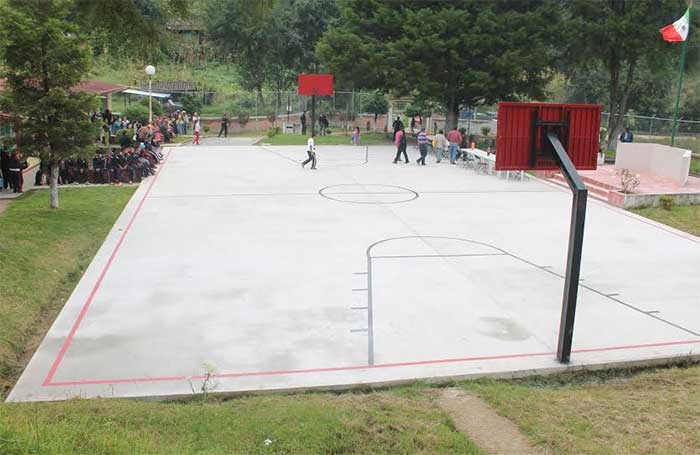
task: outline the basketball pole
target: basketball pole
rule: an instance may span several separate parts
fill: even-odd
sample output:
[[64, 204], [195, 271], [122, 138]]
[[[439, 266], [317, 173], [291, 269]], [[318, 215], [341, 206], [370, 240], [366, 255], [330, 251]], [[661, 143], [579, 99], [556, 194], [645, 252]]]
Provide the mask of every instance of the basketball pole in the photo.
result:
[[316, 100], [316, 95], [312, 95], [311, 118], [311, 131], [312, 137], [315, 133], [315, 124], [316, 118], [315, 114]]
[[557, 352], [557, 359], [562, 363], [569, 363], [572, 346], [574, 325], [580, 274], [588, 190], [556, 134], [550, 131], [547, 136], [554, 150], [554, 155], [573, 195], [567, 262]]

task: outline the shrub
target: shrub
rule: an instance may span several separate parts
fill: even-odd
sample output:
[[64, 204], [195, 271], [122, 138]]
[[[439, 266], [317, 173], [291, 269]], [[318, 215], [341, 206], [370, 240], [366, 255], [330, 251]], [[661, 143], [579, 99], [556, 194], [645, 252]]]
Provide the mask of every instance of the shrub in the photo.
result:
[[274, 126], [276, 127], [272, 127], [268, 128], [267, 136], [271, 138], [280, 133], [282, 128]]
[[640, 179], [638, 174], [633, 174], [627, 169], [623, 169], [617, 172], [618, 177], [619, 175], [622, 191], [623, 193], [628, 194], [634, 191], [634, 190], [640, 183]]
[[133, 121], [138, 121], [145, 124], [148, 120], [149, 112], [148, 107], [141, 104], [133, 104], [126, 109], [125, 114], [127, 118]]
[[183, 107], [183, 109], [189, 113], [200, 112], [202, 108], [203, 104], [201, 99], [199, 96], [192, 94], [185, 94], [181, 100]]
[[675, 200], [673, 197], [669, 196], [661, 196], [659, 200], [659, 204], [663, 209], [667, 210], [671, 210], [675, 205]]
[[488, 136], [491, 130], [492, 129], [488, 126], [484, 126], [481, 128], [481, 132], [483, 136]]
[[[162, 116], [164, 111], [163, 112], [163, 107], [161, 103], [157, 100], [156, 99], [152, 99], [152, 107], [153, 115], [156, 116]], [[141, 105], [145, 107], [146, 108], [146, 112], [148, 113], [148, 109], [149, 103], [148, 97], [144, 97], [139, 103]]]
[[238, 118], [241, 128], [244, 128], [245, 126], [249, 121], [250, 117], [250, 113], [246, 111], [239, 111], [238, 114]]

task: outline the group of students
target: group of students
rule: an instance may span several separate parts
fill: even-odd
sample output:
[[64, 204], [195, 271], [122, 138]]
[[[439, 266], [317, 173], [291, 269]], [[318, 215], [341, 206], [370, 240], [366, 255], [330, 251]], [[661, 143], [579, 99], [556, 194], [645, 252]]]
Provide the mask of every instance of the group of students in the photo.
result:
[[5, 191], [11, 191], [14, 193], [22, 193], [24, 181], [23, 172], [28, 167], [28, 163], [19, 149], [10, 152], [2, 148], [0, 151], [0, 180], [2, 180], [2, 185], [0, 185], [0, 190]]
[[158, 142], [163, 143], [170, 143], [173, 139], [179, 135], [187, 134], [191, 123], [195, 137], [195, 143], [199, 143], [199, 136], [201, 129], [201, 120], [199, 116], [196, 112], [191, 116], [184, 110], [176, 110], [167, 115], [157, 116], [152, 123], [142, 123], [137, 120], [133, 121], [124, 116], [115, 116], [109, 109], [102, 112], [96, 112], [92, 114], [91, 119], [94, 122], [102, 121], [102, 126], [100, 136], [98, 139], [100, 143], [108, 144], [115, 140], [119, 140], [122, 132], [131, 129], [136, 133], [146, 126], [150, 128], [158, 137]]
[[[440, 163], [445, 152], [449, 152], [449, 159], [451, 164], [455, 165], [460, 153], [460, 147], [465, 139], [462, 133], [455, 127], [445, 136], [443, 130], [439, 130], [431, 140], [427, 135], [424, 128], [421, 128], [416, 138], [420, 155], [417, 161], [418, 165], [426, 165], [426, 158], [431, 144], [436, 156], [436, 162]], [[401, 159], [402, 154], [406, 164], [410, 163], [407, 152], [407, 139], [405, 129], [400, 124], [394, 134], [394, 143], [397, 148], [397, 153], [392, 163], [397, 164]]]

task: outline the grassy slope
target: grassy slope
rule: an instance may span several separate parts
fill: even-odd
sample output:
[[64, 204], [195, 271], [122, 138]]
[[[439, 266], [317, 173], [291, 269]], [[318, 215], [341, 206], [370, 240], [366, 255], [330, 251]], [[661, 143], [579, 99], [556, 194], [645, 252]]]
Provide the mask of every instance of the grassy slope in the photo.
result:
[[27, 193], [18, 200], [12, 202], [0, 218], [0, 268], [2, 275], [0, 282], [0, 367], [0, 398], [4, 395], [21, 366], [19, 362], [29, 340], [36, 333], [38, 325], [51, 323], [79, 279], [116, 219], [133, 192], [134, 188], [97, 187], [81, 189], [60, 189], [61, 210], [53, 211], [48, 208], [48, 194], [46, 190]]
[[[29, 453], [46, 454], [109, 454], [116, 453], [165, 454], [183, 453], [232, 454], [276, 453], [293, 454], [339, 453], [348, 454], [410, 453], [415, 454], [477, 454], [481, 453], [468, 439], [454, 429], [448, 418], [426, 399], [404, 397], [384, 391], [385, 393], [333, 395], [329, 394], [281, 395], [242, 398], [218, 403], [153, 403], [123, 400], [99, 400], [0, 406], [0, 453], [8, 455]], [[266, 446], [265, 439], [273, 441]]]
[[697, 236], [700, 236], [700, 205], [692, 205], [688, 206], [676, 206], [668, 210], [658, 207], [653, 207], [634, 209], [632, 211], [638, 214], [651, 219]]
[[578, 381], [575, 375], [514, 381], [484, 381], [466, 384], [465, 388], [476, 392], [505, 416], [515, 421], [532, 440], [558, 454], [681, 454], [700, 453], [700, 366], [695, 368], [649, 371], [628, 377], [615, 377], [602, 381], [594, 374], [583, 374], [585, 381]]
[[[272, 137], [265, 137], [260, 140], [258, 144], [283, 145], [305, 145], [309, 136], [298, 134], [279, 134]], [[364, 132], [361, 136], [362, 145], [375, 145], [379, 144], [386, 145], [391, 145], [391, 135], [386, 133], [380, 132], [376, 133], [372, 132]], [[351, 136], [342, 134], [333, 134], [325, 136], [316, 136], [316, 146], [325, 145], [346, 145], [351, 146]]]

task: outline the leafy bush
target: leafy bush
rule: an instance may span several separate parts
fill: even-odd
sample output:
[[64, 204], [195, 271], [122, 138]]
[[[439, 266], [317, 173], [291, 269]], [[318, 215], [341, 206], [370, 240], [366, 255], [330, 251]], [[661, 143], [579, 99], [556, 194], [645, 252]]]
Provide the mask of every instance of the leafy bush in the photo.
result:
[[492, 129], [488, 126], [484, 126], [481, 128], [481, 132], [483, 136], [488, 136], [491, 130]]
[[127, 108], [125, 112], [126, 117], [131, 120], [138, 121], [144, 123], [148, 121], [149, 112], [148, 107], [141, 104], [133, 104]]
[[661, 196], [659, 200], [659, 204], [663, 209], [667, 210], [671, 210], [675, 205], [675, 201], [673, 197], [669, 196]]
[[[156, 99], [152, 99], [152, 105], [153, 115], [155, 116], [159, 116], [163, 115], [163, 107], [161, 103], [157, 100]], [[147, 96], [138, 103], [141, 105], [145, 107], [148, 113], [148, 111], [149, 101]]]
[[199, 96], [192, 94], [186, 94], [181, 98], [182, 106], [183, 104], [183, 109], [189, 113], [200, 112], [203, 105], [202, 100]]
[[248, 111], [242, 110], [238, 112], [238, 118], [241, 128], [244, 128], [247, 123], [248, 123], [250, 118], [250, 114]]
[[267, 136], [271, 138], [280, 133], [281, 132], [281, 128], [279, 127], [272, 127], [268, 128]]

